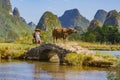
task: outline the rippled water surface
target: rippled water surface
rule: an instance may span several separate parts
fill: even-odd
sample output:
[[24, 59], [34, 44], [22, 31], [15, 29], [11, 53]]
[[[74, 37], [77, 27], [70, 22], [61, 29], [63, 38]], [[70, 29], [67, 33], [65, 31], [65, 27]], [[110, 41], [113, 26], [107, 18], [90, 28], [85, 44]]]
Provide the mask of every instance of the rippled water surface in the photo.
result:
[[0, 63], [0, 80], [107, 80], [107, 73], [109, 70], [97, 68], [80, 67], [65, 66], [61, 66], [57, 63], [42, 62], [36, 61], [6, 61], [2, 60]]

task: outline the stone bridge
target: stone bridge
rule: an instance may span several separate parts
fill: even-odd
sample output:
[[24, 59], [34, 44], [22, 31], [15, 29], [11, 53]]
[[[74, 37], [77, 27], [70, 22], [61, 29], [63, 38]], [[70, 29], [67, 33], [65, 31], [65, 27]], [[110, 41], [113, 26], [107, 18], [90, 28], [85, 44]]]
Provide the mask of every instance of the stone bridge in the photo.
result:
[[71, 52], [74, 52], [79, 54], [80, 53], [87, 53], [85, 54], [90, 53], [90, 51], [86, 49], [81, 48], [80, 46], [74, 45], [75, 46], [71, 45], [59, 44], [55, 44], [47, 43], [45, 44], [43, 44], [37, 47], [33, 48], [26, 53], [25, 56], [27, 59], [41, 60], [45, 60], [49, 61], [53, 56], [57, 56], [59, 60], [59, 63], [62, 64], [65, 62], [64, 58], [66, 55], [67, 54]]

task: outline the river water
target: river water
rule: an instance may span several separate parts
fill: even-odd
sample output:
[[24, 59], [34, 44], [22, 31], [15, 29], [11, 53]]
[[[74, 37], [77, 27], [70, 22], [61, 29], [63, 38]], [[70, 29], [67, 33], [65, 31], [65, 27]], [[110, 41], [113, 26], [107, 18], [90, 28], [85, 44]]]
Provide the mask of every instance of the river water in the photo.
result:
[[0, 67], [0, 80], [107, 80], [107, 75], [109, 71], [108, 69], [98, 68], [81, 67], [75, 66], [77, 67], [73, 66], [61, 66], [57, 63], [44, 62], [36, 61], [18, 61], [20, 60], [14, 61], [7, 61], [1, 60]]
[[[120, 56], [120, 51], [101, 51], [103, 50], [99, 51], [99, 49], [97, 52], [99, 52], [103, 54], [105, 53], [108, 54], [116, 56]], [[96, 52], [96, 51], [95, 51], [95, 52]]]
[[[36, 61], [26, 61], [14, 60], [10, 61], [2, 60], [0, 62], [0, 80], [107, 80], [108, 73], [111, 71], [109, 69], [101, 68], [86, 67], [72, 66], [61, 66], [57, 63], [44, 62]], [[113, 55], [119, 55], [120, 51], [112, 51], [114, 52], [107, 51], [109, 52], [105, 51], [100, 51], [102, 54], [102, 52], [112, 54], [113, 52]]]

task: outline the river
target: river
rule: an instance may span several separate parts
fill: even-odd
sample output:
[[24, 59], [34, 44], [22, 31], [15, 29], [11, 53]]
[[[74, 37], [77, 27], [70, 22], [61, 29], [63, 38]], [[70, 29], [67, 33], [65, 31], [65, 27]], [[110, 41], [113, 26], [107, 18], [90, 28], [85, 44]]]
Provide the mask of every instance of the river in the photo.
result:
[[108, 69], [98, 68], [81, 67], [69, 66], [61, 66], [57, 63], [44, 62], [36, 61], [23, 61], [17, 60], [9, 61], [1, 60], [0, 67], [0, 80], [107, 80], [107, 74], [109, 71]]
[[107, 51], [103, 50], [99, 51], [100, 50], [93, 50], [93, 52], [100, 52], [102, 54], [109, 54], [115, 56], [120, 56], [120, 51]]
[[[0, 80], [107, 80], [107, 76], [110, 71], [109, 69], [101, 68], [86, 67], [72, 66], [62, 66], [57, 63], [46, 62], [36, 61], [28, 61], [12, 60], [13, 61], [5, 60], [1, 60], [0, 63]], [[102, 54], [102, 52], [111, 54], [113, 53], [113, 55], [119, 55], [120, 51], [111, 51], [113, 52], [108, 51], [109, 52], [105, 51], [100, 51]]]

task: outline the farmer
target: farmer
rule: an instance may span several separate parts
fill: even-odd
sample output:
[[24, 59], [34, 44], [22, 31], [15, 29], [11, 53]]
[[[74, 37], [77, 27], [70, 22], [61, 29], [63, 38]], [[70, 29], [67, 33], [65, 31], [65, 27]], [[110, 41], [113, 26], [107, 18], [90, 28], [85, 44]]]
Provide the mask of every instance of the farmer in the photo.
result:
[[41, 36], [40, 31], [41, 33], [40, 29], [35, 29], [35, 33], [34, 31], [33, 36], [34, 40], [33, 38], [33, 43], [40, 44], [41, 42]]

